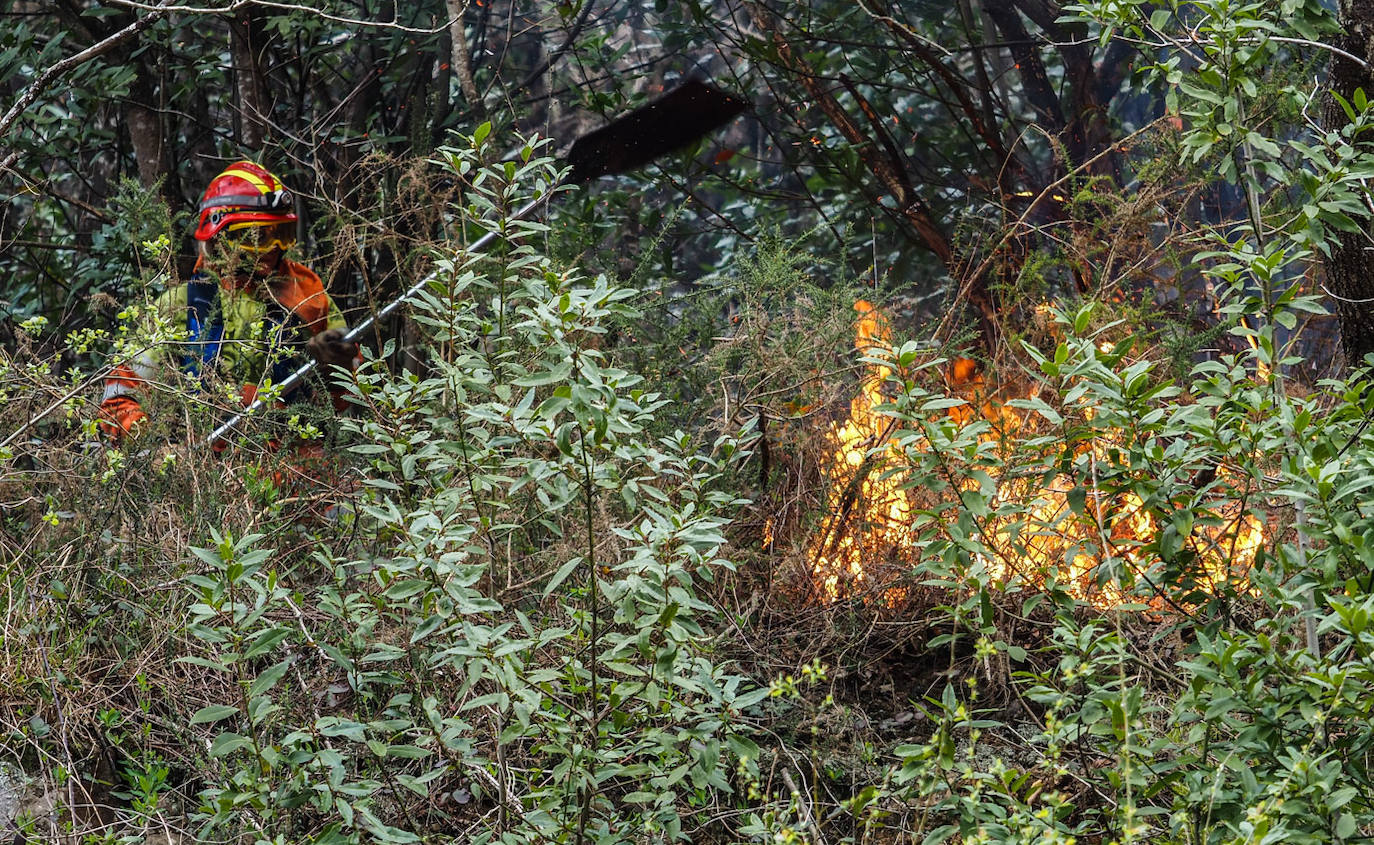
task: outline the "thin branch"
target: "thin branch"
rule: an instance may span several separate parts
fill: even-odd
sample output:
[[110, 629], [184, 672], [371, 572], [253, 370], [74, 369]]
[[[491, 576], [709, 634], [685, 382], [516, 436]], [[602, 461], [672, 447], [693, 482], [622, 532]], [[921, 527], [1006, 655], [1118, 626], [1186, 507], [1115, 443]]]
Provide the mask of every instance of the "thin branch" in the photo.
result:
[[[34, 80], [4, 116], [0, 118], [0, 137], [4, 137], [13, 123], [39, 96], [49, 86], [74, 68], [109, 51], [124, 41], [142, 32], [172, 9], [166, 5], [169, 0], [163, 0], [163, 4], [141, 7], [150, 10], [149, 14], [93, 45], [48, 67]], [[0, 163], [0, 169], [8, 169], [17, 158], [17, 153], [13, 153]]]
[[877, 13], [860, 0], [860, 7], [872, 17], [887, 24], [894, 34], [906, 41], [915, 54], [928, 68], [942, 79], [957, 99], [964, 114], [971, 121], [974, 130], [994, 154], [1002, 158], [1006, 157], [1001, 140], [978, 112], [966, 89], [971, 86], [943, 63], [932, 51], [932, 46], [948, 57], [952, 56], [951, 52], [921, 35], [910, 27], [888, 16]]
[[[997, 259], [999, 251], [1027, 221], [1039, 204], [1070, 180], [1099, 160], [1109, 155], [1117, 148], [1123, 148], [1142, 135], [1152, 130], [1166, 119], [1159, 118], [1134, 131], [1111, 147], [1091, 157], [1046, 186], [1031, 200], [1026, 209], [1011, 226], [1006, 227], [1002, 235], [972, 272], [964, 274], [964, 279], [956, 296], [956, 301], [967, 297], [973, 284], [984, 275]], [[951, 309], [944, 317], [934, 333], [937, 338], [944, 336], [951, 327], [954, 313]]]
[[1264, 40], [1296, 44], [1324, 49], [1355, 63], [1366, 70], [1371, 70], [1371, 65], [1359, 57], [1338, 47], [1320, 42], [1300, 38], [1273, 36], [1266, 36]]
[[568, 30], [568, 36], [564, 42], [535, 66], [518, 85], [511, 89], [512, 93], [520, 91], [528, 87], [544, 73], [565, 54], [572, 48], [586, 23], [595, 4], [595, 0], [583, 0], [583, 6], [578, 16]]
[[338, 16], [310, 6], [267, 0], [234, 0], [227, 6], [220, 7], [208, 6], [169, 6], [165, 4], [153, 5], [131, 0], [108, 0], [111, 4], [130, 8], [147, 10], [162, 9], [167, 11], [206, 15], [219, 15], [232, 14], [248, 4], [290, 11], [298, 11], [337, 23], [369, 28], [388, 29], [411, 34], [432, 35], [441, 33], [451, 25], [452, 21], [446, 21], [441, 25], [430, 28], [406, 26], [394, 18], [390, 21], [374, 21]]
[[954, 55], [950, 50], [937, 42], [922, 35], [905, 23], [871, 8], [861, 0], [858, 4], [860, 9], [870, 17], [888, 26], [891, 30], [912, 43], [919, 43], [927, 49], [939, 52], [949, 59]]
[[6, 242], [6, 246], [13, 247], [18, 246], [50, 250], [72, 251], [89, 252], [89, 247], [78, 244], [64, 244], [33, 240], [18, 239]]

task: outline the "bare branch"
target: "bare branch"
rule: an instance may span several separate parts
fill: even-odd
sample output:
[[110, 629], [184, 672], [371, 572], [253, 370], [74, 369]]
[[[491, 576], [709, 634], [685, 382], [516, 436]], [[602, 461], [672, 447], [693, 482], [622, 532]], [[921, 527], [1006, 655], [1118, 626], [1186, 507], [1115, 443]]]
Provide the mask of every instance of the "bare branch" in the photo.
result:
[[[57, 62], [40, 73], [0, 120], [0, 137], [4, 137], [15, 120], [31, 105], [35, 102], [41, 93], [55, 81], [77, 67], [106, 53], [124, 41], [142, 32], [171, 10], [167, 5], [168, 0], [164, 0], [162, 4], [145, 7], [149, 14], [86, 49]], [[1, 169], [7, 168], [12, 162], [13, 154], [5, 160]]]
[[172, 12], [203, 15], [217, 15], [230, 14], [251, 2], [255, 5], [289, 11], [297, 11], [337, 23], [362, 27], [388, 29], [411, 34], [431, 35], [441, 33], [451, 25], [453, 21], [446, 21], [442, 24], [431, 28], [407, 26], [394, 19], [390, 21], [375, 21], [351, 18], [332, 14], [309, 6], [272, 0], [235, 0], [226, 6], [172, 6], [164, 4], [153, 5], [132, 0], [108, 0], [111, 4], [130, 8], [148, 10], [161, 9]]

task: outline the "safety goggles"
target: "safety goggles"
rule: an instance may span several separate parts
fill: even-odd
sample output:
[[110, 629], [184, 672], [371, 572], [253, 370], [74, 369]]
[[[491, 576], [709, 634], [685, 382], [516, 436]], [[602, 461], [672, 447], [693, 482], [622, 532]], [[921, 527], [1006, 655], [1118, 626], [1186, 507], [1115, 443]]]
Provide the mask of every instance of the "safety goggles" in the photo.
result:
[[257, 253], [265, 253], [274, 248], [279, 248], [283, 251], [289, 250], [296, 242], [296, 225], [294, 221], [269, 222], [254, 221], [229, 224], [219, 235], [227, 243], [240, 250]]

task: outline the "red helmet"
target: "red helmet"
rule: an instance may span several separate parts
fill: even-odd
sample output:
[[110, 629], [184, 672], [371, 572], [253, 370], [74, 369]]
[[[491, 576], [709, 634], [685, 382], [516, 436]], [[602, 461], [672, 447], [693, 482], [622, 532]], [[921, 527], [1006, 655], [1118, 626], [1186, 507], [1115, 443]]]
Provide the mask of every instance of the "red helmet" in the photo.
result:
[[289, 241], [280, 244], [284, 249], [294, 242], [294, 227], [282, 224], [294, 224], [297, 219], [293, 196], [277, 177], [259, 165], [248, 161], [240, 161], [231, 165], [211, 181], [199, 205], [199, 224], [193, 236], [200, 241], [207, 241], [223, 231], [261, 230], [265, 227], [279, 232], [284, 240], [290, 231]]

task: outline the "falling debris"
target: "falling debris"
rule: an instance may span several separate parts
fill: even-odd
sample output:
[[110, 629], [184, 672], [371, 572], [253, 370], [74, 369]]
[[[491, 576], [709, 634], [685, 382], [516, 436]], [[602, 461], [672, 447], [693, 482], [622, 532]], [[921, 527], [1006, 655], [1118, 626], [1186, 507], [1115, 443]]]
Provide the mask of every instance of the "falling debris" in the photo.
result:
[[585, 182], [604, 175], [614, 175], [638, 168], [660, 156], [684, 147], [732, 120], [750, 107], [744, 100], [697, 79], [690, 79], [681, 85], [605, 127], [578, 138], [568, 153], [567, 160], [572, 169], [570, 179], [574, 182]]

